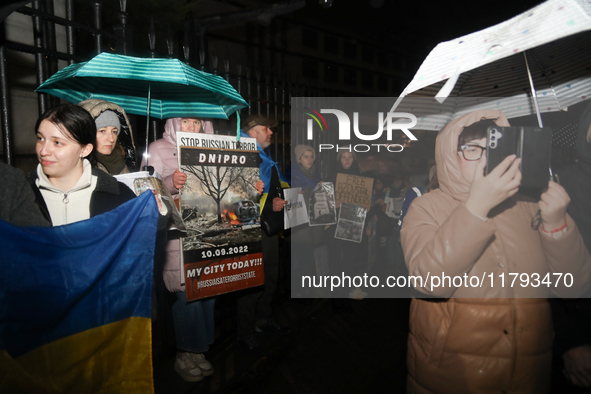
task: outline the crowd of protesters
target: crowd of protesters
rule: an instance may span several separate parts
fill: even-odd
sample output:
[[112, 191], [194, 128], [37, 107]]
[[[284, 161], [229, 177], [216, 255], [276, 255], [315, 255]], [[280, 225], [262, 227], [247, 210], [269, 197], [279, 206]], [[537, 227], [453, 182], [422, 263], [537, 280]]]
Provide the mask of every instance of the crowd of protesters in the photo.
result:
[[[519, 392], [544, 393], [554, 384], [556, 393], [591, 386], [591, 304], [584, 298], [591, 269], [591, 225], [588, 202], [591, 194], [591, 107], [587, 108], [581, 120], [577, 147], [579, 162], [558, 174], [563, 187], [551, 180], [537, 202], [518, 193], [521, 180], [520, 160], [511, 155], [486, 176], [486, 129], [491, 126], [509, 126], [507, 118], [499, 111], [477, 111], [452, 121], [438, 135], [435, 150], [435, 162], [420, 180], [412, 179], [399, 163], [380, 161], [368, 169], [351, 149], [339, 149], [324, 178], [319, 169], [324, 158], [310, 145], [295, 145], [292, 154], [292, 163], [286, 178], [268, 151], [277, 121], [256, 114], [242, 122], [242, 136], [255, 138], [261, 159], [259, 189], [262, 220], [282, 220], [285, 202], [281, 189], [298, 186], [307, 202], [316, 187], [326, 181], [336, 185], [338, 174], [362, 176], [373, 179], [371, 207], [367, 210], [360, 243], [335, 237], [336, 226], [298, 226], [283, 235], [298, 252], [292, 261], [292, 278], [325, 270], [333, 274], [363, 275], [373, 269], [422, 277], [444, 273], [457, 276], [512, 273], [539, 274], [568, 272], [577, 278], [576, 285], [548, 288], [469, 287], [416, 287], [422, 296], [412, 299], [408, 343], [408, 392], [429, 393]], [[135, 197], [134, 192], [111, 176], [138, 170], [129, 119], [121, 107], [101, 100], [88, 100], [77, 105], [63, 105], [44, 112], [36, 123], [38, 168], [24, 181], [19, 171], [0, 165], [0, 176], [14, 185], [14, 195], [3, 195], [2, 218], [17, 225], [58, 226], [84, 220], [110, 210]], [[214, 373], [214, 367], [203, 355], [213, 342], [215, 297], [187, 303], [184, 284], [180, 284], [181, 248], [179, 239], [169, 239], [163, 229], [173, 207], [155, 193], [160, 213], [159, 236], [162, 240], [161, 273], [165, 287], [177, 297], [172, 309], [177, 351], [175, 369], [184, 380], [197, 382]], [[274, 321], [271, 307], [278, 280], [279, 263], [279, 234], [264, 230], [262, 240], [265, 281], [263, 287], [242, 290], [237, 302], [237, 346], [247, 352], [261, 352], [255, 333], [286, 333], [288, 329]], [[176, 201], [188, 177], [179, 170], [176, 154], [176, 132], [215, 133], [210, 120], [188, 117], [167, 119], [162, 138], [150, 144], [150, 163]], [[332, 305], [337, 312], [351, 310], [351, 303], [368, 297], [367, 288], [341, 286], [332, 296]], [[296, 297], [313, 298], [319, 296], [310, 289], [297, 289]], [[572, 299], [548, 301], [551, 296]]]
[[[336, 183], [337, 173], [366, 176], [375, 180], [371, 207], [367, 212], [362, 241], [357, 243], [335, 238], [333, 226], [326, 228], [330, 274], [359, 275], [391, 260], [393, 269], [407, 268], [407, 275], [426, 279], [423, 286], [414, 286], [419, 293], [411, 302], [407, 362], [407, 391], [412, 393], [543, 392], [589, 392], [591, 385], [591, 355], [589, 339], [591, 312], [588, 296], [591, 261], [589, 250], [589, 160], [591, 149], [591, 105], [582, 115], [577, 144], [578, 162], [558, 173], [562, 186], [551, 179], [536, 200], [518, 193], [521, 182], [520, 159], [511, 155], [487, 175], [486, 170], [487, 128], [510, 124], [500, 111], [476, 111], [450, 122], [437, 136], [434, 165], [429, 172], [428, 183], [413, 183], [398, 166], [394, 172], [383, 171], [384, 163], [374, 171], [362, 172], [355, 154], [347, 146], [339, 150], [332, 174], [323, 180], [313, 169], [319, 154], [307, 145], [296, 145], [292, 162], [292, 187], [302, 187], [305, 195], [321, 181]], [[427, 286], [429, 275], [458, 277], [490, 275], [497, 277], [508, 274], [538, 276], [569, 274], [577, 280], [573, 284], [559, 283], [550, 288], [541, 286], [493, 286], [493, 282], [479, 287], [450, 285], [434, 289]], [[335, 310], [349, 310], [351, 299], [362, 299], [368, 294], [362, 289], [351, 286], [333, 292]], [[320, 259], [313, 251], [319, 247], [317, 235], [310, 251], [298, 244], [298, 253], [292, 253], [293, 274], [301, 277], [302, 265]], [[395, 198], [398, 221], [386, 214], [385, 197]], [[310, 232], [313, 227], [302, 226], [292, 230], [292, 235]]]

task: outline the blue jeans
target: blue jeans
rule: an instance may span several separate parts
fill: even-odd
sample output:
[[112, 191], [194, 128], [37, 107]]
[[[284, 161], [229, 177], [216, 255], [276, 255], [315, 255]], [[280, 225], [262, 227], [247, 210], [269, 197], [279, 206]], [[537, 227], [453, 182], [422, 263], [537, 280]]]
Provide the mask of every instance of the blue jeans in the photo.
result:
[[177, 299], [172, 308], [173, 320], [178, 351], [202, 353], [208, 350], [214, 339], [214, 314], [215, 298], [208, 298], [202, 301], [194, 301], [188, 304], [185, 292], [176, 292]]

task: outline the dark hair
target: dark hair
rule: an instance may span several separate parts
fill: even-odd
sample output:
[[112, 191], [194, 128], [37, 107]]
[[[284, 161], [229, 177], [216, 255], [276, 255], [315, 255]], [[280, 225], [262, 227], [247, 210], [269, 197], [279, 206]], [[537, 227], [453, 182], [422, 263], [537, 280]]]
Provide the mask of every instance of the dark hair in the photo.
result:
[[487, 137], [487, 129], [492, 126], [494, 126], [497, 124], [491, 119], [483, 119], [464, 128], [458, 138], [458, 142], [457, 149], [459, 151], [461, 146], [472, 140], [481, 139]]
[[[79, 106], [72, 104], [66, 104], [57, 106], [46, 111], [39, 117], [35, 126], [35, 132], [36, 134], [42, 121], [46, 120], [55, 125], [62, 133], [65, 137], [74, 141], [83, 146], [90, 144], [96, 147], [96, 126], [92, 117], [88, 111]], [[96, 162], [93, 155], [85, 157], [95, 166]]]

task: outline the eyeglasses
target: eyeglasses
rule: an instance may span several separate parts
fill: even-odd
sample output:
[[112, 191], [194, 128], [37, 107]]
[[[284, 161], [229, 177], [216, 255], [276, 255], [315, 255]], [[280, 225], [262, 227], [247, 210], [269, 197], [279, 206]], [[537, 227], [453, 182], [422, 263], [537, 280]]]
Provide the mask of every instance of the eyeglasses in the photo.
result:
[[460, 148], [465, 160], [470, 161], [475, 161], [480, 159], [482, 155], [483, 152], [486, 148], [479, 145], [461, 145]]

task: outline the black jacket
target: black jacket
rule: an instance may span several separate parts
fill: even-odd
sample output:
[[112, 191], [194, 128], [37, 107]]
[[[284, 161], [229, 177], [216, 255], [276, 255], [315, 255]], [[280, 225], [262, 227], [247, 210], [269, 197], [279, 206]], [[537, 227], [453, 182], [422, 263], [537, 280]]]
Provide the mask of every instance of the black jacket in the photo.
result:
[[[579, 126], [577, 141], [578, 163], [558, 171], [560, 184], [565, 188], [571, 200], [568, 209], [569, 215], [573, 218], [577, 225], [588, 250], [591, 251], [591, 148], [587, 140], [587, 134], [591, 126], [591, 104], [584, 111]], [[562, 300], [555, 299], [551, 300], [552, 310], [556, 336], [554, 346], [554, 355], [560, 356], [570, 349], [591, 343], [591, 299], [587, 298]], [[589, 289], [585, 297], [591, 297], [591, 289]]]
[[34, 195], [21, 170], [15, 168], [4, 163], [0, 163], [0, 184], [3, 188], [0, 198], [0, 219], [17, 226], [49, 226], [49, 222], [45, 220], [34, 200]]
[[[125, 185], [117, 181], [116, 179], [95, 167], [92, 167], [92, 175], [97, 175], [97, 184], [95, 189], [92, 194], [90, 202], [90, 218], [114, 209], [126, 202], [136, 197], [134, 193]], [[38, 177], [36, 171], [30, 173], [27, 177], [35, 195], [35, 201], [46, 219], [51, 222], [51, 218], [44, 199], [36, 183]]]

